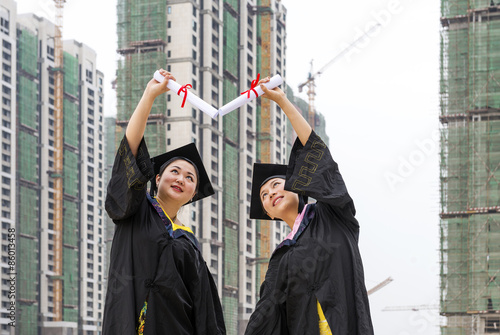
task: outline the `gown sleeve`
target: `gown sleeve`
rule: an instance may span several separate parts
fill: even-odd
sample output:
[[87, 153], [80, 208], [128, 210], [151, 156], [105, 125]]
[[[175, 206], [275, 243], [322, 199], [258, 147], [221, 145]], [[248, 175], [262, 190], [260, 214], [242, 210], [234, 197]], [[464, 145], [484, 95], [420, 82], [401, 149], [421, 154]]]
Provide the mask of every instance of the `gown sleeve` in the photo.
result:
[[108, 214], [115, 222], [128, 218], [137, 211], [146, 194], [146, 190], [147, 182], [154, 176], [153, 168], [144, 138], [141, 140], [136, 157], [132, 153], [125, 135], [117, 151], [112, 171], [112, 175], [107, 188], [107, 193], [105, 203], [105, 208]]
[[285, 298], [286, 300], [286, 286], [286, 281], [283, 281], [283, 275], [288, 272], [286, 268], [280, 267], [288, 262], [281, 262], [283, 250], [279, 250], [276, 255], [271, 258], [265, 279], [260, 288], [260, 298], [250, 318], [245, 331], [244, 335], [272, 335], [277, 334], [284, 335], [288, 333]]
[[323, 202], [336, 207], [343, 207], [347, 204], [352, 204], [352, 200], [348, 193], [345, 183], [339, 171], [337, 163], [333, 159], [327, 146], [316, 133], [312, 131], [306, 144], [303, 146], [299, 139], [296, 140], [293, 146], [287, 171], [285, 189], [300, 194], [314, 198], [319, 202]]

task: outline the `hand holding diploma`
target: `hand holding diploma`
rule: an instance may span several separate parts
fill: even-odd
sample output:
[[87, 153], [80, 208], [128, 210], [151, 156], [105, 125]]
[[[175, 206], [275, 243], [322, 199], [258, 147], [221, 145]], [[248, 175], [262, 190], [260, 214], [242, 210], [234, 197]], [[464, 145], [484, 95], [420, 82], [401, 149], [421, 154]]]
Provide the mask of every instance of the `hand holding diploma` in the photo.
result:
[[264, 94], [264, 92], [259, 84], [261, 83], [267, 88], [271, 90], [277, 87], [283, 83], [283, 80], [280, 75], [276, 75], [271, 78], [267, 78], [259, 82], [260, 73], [256, 80], [252, 81], [251, 88], [247, 91], [244, 92], [237, 98], [228, 103], [219, 109], [219, 114], [223, 116], [247, 103]]
[[[175, 81], [169, 80], [167, 84], [167, 87], [178, 95], [179, 95], [183, 98], [182, 107], [183, 107], [186, 100], [194, 106], [201, 110], [213, 118], [217, 116], [218, 112], [215, 108], [204, 101], [197, 96], [193, 93], [187, 90], [192, 86], [189, 84], [182, 86]], [[154, 74], [154, 79], [161, 83], [165, 78], [158, 70]]]

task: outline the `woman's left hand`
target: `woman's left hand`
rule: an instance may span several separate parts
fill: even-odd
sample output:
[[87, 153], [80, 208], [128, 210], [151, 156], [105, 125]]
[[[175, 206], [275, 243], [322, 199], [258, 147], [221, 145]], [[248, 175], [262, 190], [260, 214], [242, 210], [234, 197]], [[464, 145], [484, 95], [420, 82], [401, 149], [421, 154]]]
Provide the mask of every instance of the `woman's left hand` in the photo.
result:
[[275, 89], [269, 90], [266, 86], [262, 85], [270, 81], [270, 76], [259, 81], [258, 86], [259, 84], [264, 93], [265, 94], [261, 96], [269, 99], [279, 104], [280, 104], [286, 100], [286, 96], [284, 92], [278, 87], [274, 88]]

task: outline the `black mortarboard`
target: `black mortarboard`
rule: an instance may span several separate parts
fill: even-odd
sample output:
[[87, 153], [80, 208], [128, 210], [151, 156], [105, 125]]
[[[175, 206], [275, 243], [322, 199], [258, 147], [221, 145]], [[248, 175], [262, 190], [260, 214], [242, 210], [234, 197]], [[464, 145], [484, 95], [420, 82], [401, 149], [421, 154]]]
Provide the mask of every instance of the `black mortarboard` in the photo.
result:
[[178, 159], [183, 159], [192, 164], [195, 168], [198, 174], [198, 180], [197, 193], [193, 198], [192, 202], [202, 199], [215, 193], [200, 156], [195, 144], [191, 143], [163, 154], [150, 158], [153, 164], [154, 176], [151, 182], [151, 193], [153, 193], [156, 188], [156, 176], [171, 162]]
[[272, 220], [265, 212], [262, 205], [260, 197], [260, 188], [270, 179], [279, 177], [280, 178], [286, 179], [287, 165], [255, 163], [253, 167], [252, 190], [251, 196], [250, 217], [252, 219], [259, 219]]

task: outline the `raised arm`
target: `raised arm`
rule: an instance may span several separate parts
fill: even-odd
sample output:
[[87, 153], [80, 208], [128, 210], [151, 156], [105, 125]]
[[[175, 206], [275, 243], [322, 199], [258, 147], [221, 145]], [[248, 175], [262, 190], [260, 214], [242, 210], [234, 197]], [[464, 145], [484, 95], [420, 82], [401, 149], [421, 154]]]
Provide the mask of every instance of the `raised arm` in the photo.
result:
[[268, 77], [259, 82], [260, 86], [265, 93], [262, 97], [270, 99], [277, 103], [283, 111], [287, 116], [291, 123], [302, 145], [306, 144], [312, 130], [311, 126], [309, 124], [302, 115], [293, 105], [287, 98], [284, 92], [278, 87], [271, 90], [261, 84], [267, 82], [271, 79]]
[[155, 99], [160, 95], [168, 91], [167, 84], [169, 79], [175, 80], [175, 78], [168, 72], [162, 69], [159, 72], [166, 78], [161, 84], [153, 78], [149, 81], [144, 91], [143, 95], [129, 121], [126, 131], [126, 137], [130, 148], [134, 156], [136, 157], [138, 148], [143, 137], [148, 118]]

